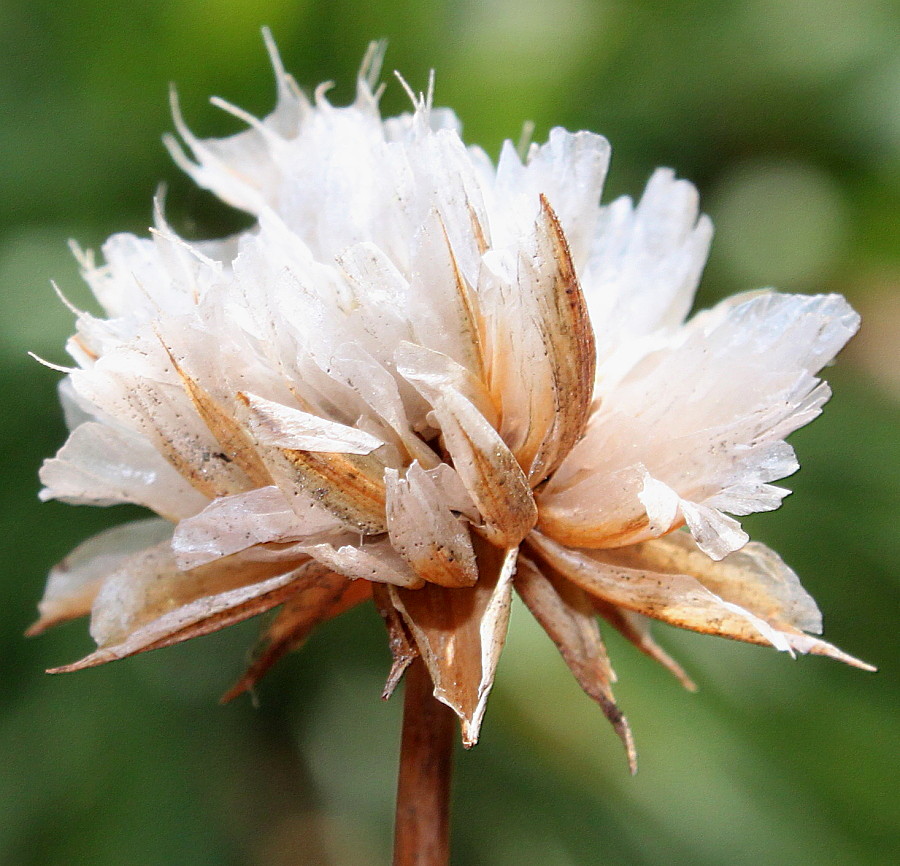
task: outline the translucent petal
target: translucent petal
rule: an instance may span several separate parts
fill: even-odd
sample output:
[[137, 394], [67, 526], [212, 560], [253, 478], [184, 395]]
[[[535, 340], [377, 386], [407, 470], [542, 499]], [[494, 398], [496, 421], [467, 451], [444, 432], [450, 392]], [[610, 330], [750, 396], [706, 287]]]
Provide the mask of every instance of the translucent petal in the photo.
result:
[[734, 603], [779, 627], [790, 626], [819, 634], [822, 629], [821, 615], [812, 597], [803, 589], [796, 574], [775, 552], [759, 542], [749, 542], [740, 550], [729, 555], [719, 562], [712, 561], [686, 531], [677, 531], [632, 547], [602, 553], [604, 559], [634, 568], [645, 568], [664, 573], [672, 572], [690, 575], [722, 599]]
[[42, 600], [38, 603], [40, 617], [28, 630], [29, 635], [38, 634], [55, 624], [89, 614], [96, 595], [103, 581], [128, 557], [148, 547], [154, 546], [171, 537], [173, 526], [169, 521], [153, 518], [132, 522], [105, 530], [82, 543], [50, 571]]
[[500, 546], [516, 546], [534, 524], [537, 514], [527, 479], [515, 459], [498, 434], [472, 404], [449, 382], [439, 386], [432, 376], [413, 369], [401, 368], [400, 373], [411, 382], [431, 404], [442, 433], [445, 445], [453, 458], [454, 467], [484, 520], [484, 533]]
[[251, 428], [257, 437], [267, 443], [288, 449], [351, 454], [368, 454], [385, 444], [377, 438], [360, 430], [333, 422], [294, 408], [278, 404], [245, 392], [242, 396], [248, 405]]
[[587, 261], [580, 273], [591, 319], [597, 334], [600, 360], [607, 363], [618, 352], [633, 357], [635, 348], [641, 349], [643, 339], [657, 331], [670, 331], [680, 325], [689, 311], [707, 257], [712, 234], [712, 225], [706, 216], [698, 216], [698, 195], [692, 184], [677, 179], [670, 169], [657, 169], [651, 177], [638, 205], [634, 206], [628, 197], [620, 198], [601, 209]]
[[325, 542], [298, 546], [298, 548], [335, 571], [349, 578], [366, 580], [406, 587], [420, 587], [423, 581], [394, 549], [387, 538], [362, 544], [345, 543], [339, 546]]
[[541, 210], [532, 234], [520, 248], [515, 272], [496, 272], [495, 301], [488, 306], [492, 322], [491, 356], [489, 365], [491, 389], [495, 404], [503, 407], [500, 433], [535, 486], [554, 470], [584, 431], [593, 394], [595, 353], [593, 334], [565, 235], [547, 199], [541, 196]]
[[602, 548], [639, 542], [671, 527], [650, 527], [644, 486], [647, 474], [673, 491], [686, 506], [679, 508], [710, 552], [723, 556], [746, 540], [735, 522], [718, 514], [720, 507], [741, 514], [777, 507], [783, 494], [770, 484], [798, 467], [784, 437], [816, 416], [828, 392], [814, 375], [854, 332], [859, 320], [843, 299], [833, 296], [806, 297], [765, 294], [722, 305], [695, 318], [668, 346], [646, 356], [606, 391], [601, 381], [598, 404], [583, 439], [576, 445], [540, 494], [541, 529], [565, 544]]
[[[755, 611], [768, 615], [773, 604], [782, 604], [784, 600], [770, 594], [772, 585], [780, 578], [791, 588], [787, 574], [769, 575], [764, 569], [774, 566], [771, 560], [751, 555], [737, 563], [738, 568], [747, 568], [742, 578], [751, 582], [742, 592], [736, 592], [728, 571], [717, 573], [722, 564], [712, 563], [706, 573], [715, 570], [718, 583], [710, 582], [727, 597], [720, 596], [705, 586], [697, 576], [680, 572], [677, 567], [661, 567], [652, 558], [646, 561], [640, 555], [642, 545], [631, 549], [598, 551], [568, 549], [535, 532], [529, 538], [529, 543], [543, 567], [551, 568], [603, 601], [683, 628], [758, 644], [770, 645], [787, 652], [809, 652], [827, 655], [867, 669], [871, 667], [802, 632], [787, 620], [775, 618], [770, 623]], [[748, 604], [751, 609], [728, 600], [728, 595]], [[756, 569], [762, 571], [760, 578], [754, 582]]]
[[214, 500], [200, 513], [179, 523], [173, 536], [172, 545], [179, 568], [187, 570], [260, 544], [295, 541], [328, 532], [339, 532], [345, 529], [344, 524], [328, 511], [321, 507], [315, 499], [308, 498], [305, 509], [300, 509], [297, 496], [291, 502], [276, 486], [268, 486], [250, 491]]
[[126, 429], [91, 421], [78, 426], [54, 458], [46, 460], [40, 471], [40, 478], [46, 488], [39, 493], [42, 500], [57, 499], [68, 502], [107, 505], [128, 502], [147, 507], [171, 520], [187, 517], [202, 509], [208, 502], [207, 497], [193, 487], [160, 454], [144, 436]]

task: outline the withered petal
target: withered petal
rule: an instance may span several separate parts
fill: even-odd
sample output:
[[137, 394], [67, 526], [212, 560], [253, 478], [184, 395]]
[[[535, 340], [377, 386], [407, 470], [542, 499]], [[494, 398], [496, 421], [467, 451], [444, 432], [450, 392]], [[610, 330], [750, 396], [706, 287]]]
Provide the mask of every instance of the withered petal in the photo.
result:
[[672, 673], [686, 690], [693, 692], [697, 690], [697, 686], [680, 665], [653, 639], [650, 629], [651, 620], [637, 613], [606, 602], [595, 596], [591, 596], [591, 601], [598, 614], [617, 630], [639, 650], [656, 661]]
[[187, 605], [267, 581], [287, 574], [298, 567], [306, 558], [300, 555], [292, 560], [257, 558], [253, 550], [234, 555], [182, 572], [177, 566], [170, 542], [166, 541], [128, 557], [105, 580], [93, 604], [90, 629], [92, 636], [100, 648], [118, 645], [139, 629]]
[[423, 581], [410, 567], [406, 560], [394, 549], [387, 537], [359, 544], [358, 538], [343, 544], [324, 542], [296, 545], [296, 549], [308, 554], [331, 569], [340, 573], [349, 578], [388, 583], [406, 587], [417, 587], [422, 585]]
[[585, 298], [581, 290], [564, 233], [558, 219], [546, 198], [542, 193], [540, 218], [536, 227], [537, 255], [534, 266], [534, 283], [552, 389], [552, 410], [546, 425], [533, 425], [524, 444], [516, 453], [521, 465], [528, 468], [529, 481], [535, 487], [558, 466], [584, 432], [591, 411], [596, 361], [596, 347]]
[[251, 585], [200, 598], [169, 611], [161, 616], [146, 623], [126, 635], [120, 642], [102, 646], [93, 653], [74, 663], [50, 669], [48, 673], [72, 672], [117, 660], [139, 653], [168, 646], [216, 631], [271, 609], [291, 596], [295, 590], [293, 583], [297, 578], [297, 569], [291, 572], [273, 577]]
[[253, 440], [246, 430], [235, 418], [234, 412], [229, 412], [191, 377], [176, 360], [172, 350], [163, 342], [165, 349], [194, 407], [222, 448], [222, 453], [244, 471], [255, 486], [266, 486], [272, 484], [272, 478], [265, 465], [256, 451]]
[[529, 544], [542, 564], [558, 572], [590, 593], [607, 602], [682, 628], [762, 645], [771, 645], [788, 652], [814, 653], [827, 655], [865, 669], [873, 669], [864, 662], [841, 653], [831, 646], [787, 625], [770, 624], [756, 614], [718, 596], [691, 575], [630, 567], [607, 560], [606, 555], [611, 551], [590, 551], [565, 548], [535, 531], [529, 537]]
[[238, 682], [222, 696], [221, 703], [226, 703], [253, 687], [269, 669], [283, 657], [301, 646], [316, 626], [337, 616], [372, 596], [372, 584], [362, 580], [351, 580], [316, 563], [304, 567], [298, 579], [291, 584], [293, 591], [263, 633], [255, 650], [253, 661]]
[[474, 540], [480, 576], [475, 586], [451, 589], [427, 583], [419, 590], [400, 589], [392, 585], [388, 587], [392, 602], [402, 616], [432, 677], [435, 697], [452, 708], [461, 719], [463, 745], [470, 749], [477, 741], [488, 695], [493, 684], [496, 665], [506, 637], [511, 599], [512, 579], [516, 561], [516, 548], [505, 550], [495, 547], [477, 536]]
[[390, 592], [385, 584], [372, 583], [372, 597], [378, 611], [384, 621], [388, 634], [389, 647], [392, 655], [392, 665], [382, 695], [383, 700], [389, 699], [406, 670], [413, 660], [419, 656], [417, 647], [405, 624], [402, 616], [393, 603]]
[[717, 561], [705, 554], [687, 531], [676, 532], [629, 547], [604, 551], [597, 556], [607, 562], [664, 573], [677, 573], [690, 575], [719, 597], [744, 608], [779, 629], [788, 626], [820, 634], [822, 626], [821, 615], [813, 599], [803, 588], [797, 576], [775, 552], [759, 542], [749, 542], [740, 549]]
[[585, 693], [599, 705], [623, 742], [631, 772], [636, 773], [636, 753], [632, 734], [626, 718], [616, 704], [611, 688], [611, 682], [615, 679], [589, 596], [577, 586], [555, 574], [551, 579], [541, 573], [533, 562], [526, 557], [520, 555], [514, 582], [515, 588], [529, 609], [556, 645], [566, 663]]
[[385, 491], [383, 479], [385, 464], [375, 453], [365, 455], [308, 451], [260, 445], [259, 452], [274, 482], [285, 494], [299, 516], [304, 517], [310, 498], [336, 516], [349, 529], [366, 534], [379, 534], [386, 531], [385, 515]]
[[387, 469], [385, 476], [387, 495], [387, 516], [388, 530], [391, 544], [423, 580], [449, 587], [472, 586], [479, 577], [467, 523], [454, 514], [440, 496], [440, 492], [433, 478], [414, 461], [402, 479], [396, 470]]

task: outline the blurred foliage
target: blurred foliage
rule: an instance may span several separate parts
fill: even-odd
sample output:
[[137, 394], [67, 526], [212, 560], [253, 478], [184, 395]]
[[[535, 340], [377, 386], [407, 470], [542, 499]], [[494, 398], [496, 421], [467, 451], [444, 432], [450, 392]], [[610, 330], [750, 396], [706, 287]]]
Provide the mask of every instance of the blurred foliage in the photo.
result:
[[[660, 635], [702, 687], [692, 696], [613, 636], [609, 643], [621, 680], [618, 693], [636, 731], [642, 768], [632, 780], [614, 737], [527, 613], [517, 608], [480, 745], [458, 759], [454, 832], [457, 864], [761, 864], [884, 864], [900, 862], [896, 758], [900, 749], [896, 652], [900, 501], [898, 335], [900, 264], [900, 7], [890, 0], [442, 0], [283, 0], [160, 0], [140, 5], [120, 0], [6, 0], [0, 7], [0, 385], [3, 406], [1, 639], [5, 687], [0, 710], [0, 862], [12, 864], [371, 864], [388, 860], [400, 704], [377, 700], [388, 659], [380, 624], [370, 610], [358, 610], [327, 626], [261, 685], [257, 709], [244, 699], [222, 709], [215, 700], [239, 672], [258, 625], [252, 622], [192, 643], [67, 677], [45, 677], [44, 667], [74, 659], [90, 648], [83, 622], [24, 641], [46, 569], [88, 534], [127, 517], [126, 511], [37, 504], [37, 467], [65, 438], [53, 374], [28, 360], [26, 348], [60, 362], [71, 321], [47, 285], [55, 277], [75, 303], [89, 303], [64, 244], [69, 236], [94, 247], [115, 230], [146, 231], [155, 186], [167, 183], [169, 219], [188, 237], [219, 235], [244, 223], [178, 175], [158, 139], [170, 127], [167, 82], [176, 81], [186, 116], [199, 134], [225, 134], [238, 123], [204, 104], [213, 92], [257, 113], [268, 111], [274, 94], [258, 27], [270, 24], [289, 67], [304, 86], [336, 79], [335, 101], [346, 100], [367, 41], [388, 37], [388, 63], [419, 89], [436, 68], [438, 101], [455, 107], [471, 140], [494, 152], [530, 118], [540, 140], [552, 124], [603, 131], [615, 148], [608, 194], [638, 194], [652, 167], [667, 164], [698, 184], [718, 232], [699, 301], [770, 283], [787, 290], [845, 292], [869, 319], [833, 376], [836, 395], [823, 418], [794, 438], [804, 467], [782, 512], [746, 521], [757, 537], [773, 545], [796, 567], [825, 612], [828, 638], [883, 668], [875, 677], [819, 659], [790, 660], [776, 653], [660, 628]], [[405, 108], [403, 91], [392, 82], [383, 100], [388, 113]]]

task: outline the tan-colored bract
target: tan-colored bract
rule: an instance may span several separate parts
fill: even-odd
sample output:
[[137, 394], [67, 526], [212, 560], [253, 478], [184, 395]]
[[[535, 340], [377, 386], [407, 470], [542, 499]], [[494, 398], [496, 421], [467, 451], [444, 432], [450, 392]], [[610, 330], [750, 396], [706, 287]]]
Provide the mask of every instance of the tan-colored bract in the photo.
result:
[[598, 628], [598, 615], [693, 688], [688, 676], [651, 638], [648, 617], [692, 630], [865, 665], [808, 633], [822, 630], [816, 605], [778, 555], [747, 538], [734, 516], [776, 508], [786, 491], [770, 484], [798, 468], [784, 437], [816, 416], [830, 393], [816, 375], [857, 329], [857, 317], [841, 297], [760, 293], [734, 298], [686, 321], [712, 233], [692, 187], [665, 169], [655, 172], [638, 204], [626, 198], [599, 205], [610, 148], [601, 136], [555, 129], [522, 159], [507, 142], [495, 167], [480, 149], [463, 146], [454, 114], [432, 106], [432, 95], [414, 96], [412, 113], [382, 120], [378, 107], [379, 46], [366, 57], [353, 104], [334, 108], [320, 87], [310, 103], [287, 74], [269, 40], [279, 90], [276, 110], [262, 122], [218, 101], [250, 124], [248, 130], [225, 140], [197, 140], [174, 111], [191, 159], [171, 140], [174, 157], [199, 184], [258, 218], [254, 228], [221, 242], [187, 243], [166, 226], [159, 206], [151, 239], [116, 234], [104, 245], [104, 265], [81, 253], [82, 269], [107, 318], [81, 313], [69, 348], [76, 364], [60, 389], [73, 434], [42, 470], [44, 497], [96, 504], [138, 502], [160, 517], [107, 531], [82, 545], [52, 572], [34, 630], [89, 613], [98, 651], [59, 671], [83, 668], [199, 635], [281, 605], [263, 634], [256, 660], [228, 697], [246, 689], [318, 624], [370, 599], [386, 622], [393, 659], [386, 695], [418, 655], [426, 662], [437, 697], [459, 714], [465, 745], [475, 744], [505, 638], [512, 595], [517, 591], [635, 757], [628, 725], [612, 694], [614, 675]]

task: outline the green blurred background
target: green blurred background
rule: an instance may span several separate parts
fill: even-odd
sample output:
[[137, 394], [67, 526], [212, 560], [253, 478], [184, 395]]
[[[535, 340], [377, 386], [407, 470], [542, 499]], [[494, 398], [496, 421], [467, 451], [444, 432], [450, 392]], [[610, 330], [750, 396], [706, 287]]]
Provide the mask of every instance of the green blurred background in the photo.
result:
[[[380, 622], [371, 610], [358, 610], [327, 626], [261, 684], [256, 709], [248, 699], [220, 708], [216, 698], [240, 672], [257, 623], [78, 675], [47, 677], [43, 668], [76, 659], [91, 647], [83, 622], [25, 641], [47, 569], [90, 533], [129, 517], [131, 512], [37, 503], [37, 467], [65, 439], [52, 373], [27, 359], [27, 348], [60, 363], [72, 320], [50, 291], [51, 276], [76, 303], [90, 304], [65, 245], [68, 237], [95, 248], [114, 230], [146, 231], [155, 186], [167, 182], [169, 218], [186, 237], [217, 236], [245, 223], [181, 177], [159, 142], [168, 128], [167, 84], [177, 82], [187, 120], [200, 135], [225, 134], [240, 126], [205, 102], [214, 93], [262, 115], [271, 107], [274, 91], [258, 28], [270, 24], [289, 68], [306, 87], [333, 77], [336, 101], [347, 100], [368, 39], [389, 38], [388, 69], [398, 68], [417, 90], [437, 71], [437, 101], [457, 109], [467, 137], [493, 153], [530, 118], [540, 140], [554, 124], [603, 132], [615, 148], [608, 194], [639, 193], [653, 166], [666, 164], [697, 183], [718, 230], [699, 303], [748, 287], [845, 292], [865, 315], [864, 329], [830, 375], [837, 394], [821, 419], [794, 438], [803, 466], [780, 513], [746, 520], [755, 536], [782, 551], [822, 606], [829, 640], [882, 667], [877, 675], [659, 627], [658, 635], [701, 685], [695, 696], [611, 635], [621, 700], [636, 733], [642, 767], [634, 780], [600, 711], [581, 695], [549, 641], [518, 607], [479, 747], [458, 757], [454, 825], [455, 863], [524, 866], [579, 864], [889, 864], [898, 863], [898, 685], [897, 668], [900, 370], [896, 337], [900, 320], [900, 6], [877, 0], [660, 0], [656, 2], [485, 0], [331, 2], [3, 0], [0, 11], [0, 396], [2, 400], [2, 697], [0, 701], [0, 862], [11, 864], [371, 864], [388, 862], [400, 704], [377, 699], [389, 660]], [[394, 81], [383, 99], [388, 113], [407, 107]]]

